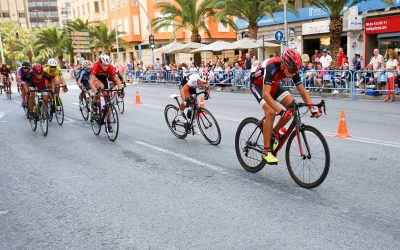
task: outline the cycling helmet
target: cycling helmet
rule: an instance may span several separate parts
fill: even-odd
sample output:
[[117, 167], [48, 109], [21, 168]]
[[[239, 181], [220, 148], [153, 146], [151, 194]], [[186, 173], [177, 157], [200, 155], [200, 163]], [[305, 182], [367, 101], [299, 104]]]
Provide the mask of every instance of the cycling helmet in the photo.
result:
[[199, 80], [204, 81], [202, 82], [207, 82], [207, 80], [208, 72], [205, 70], [201, 71], [199, 73]]
[[111, 63], [110, 57], [106, 54], [101, 54], [99, 57], [99, 62], [100, 60], [101, 64], [108, 65]]
[[292, 72], [296, 72], [300, 69], [301, 65], [301, 57], [299, 53], [295, 50], [290, 48], [288, 48], [282, 53], [281, 57], [282, 63], [288, 70]]
[[43, 68], [42, 68], [41, 64], [37, 63], [34, 63], [32, 66], [32, 70], [34, 73], [41, 74], [43, 72]]
[[47, 65], [51, 67], [55, 67], [58, 66], [58, 63], [56, 59], [52, 58], [50, 58], [47, 63]]
[[27, 61], [23, 61], [22, 63], [22, 67], [28, 68], [29, 66], [30, 68], [30, 63]]
[[2, 67], [6, 67], [8, 65], [6, 63], [2, 63], [1, 65]]
[[84, 60], [82, 63], [82, 67], [86, 69], [91, 69], [93, 65], [91, 61], [89, 60]]

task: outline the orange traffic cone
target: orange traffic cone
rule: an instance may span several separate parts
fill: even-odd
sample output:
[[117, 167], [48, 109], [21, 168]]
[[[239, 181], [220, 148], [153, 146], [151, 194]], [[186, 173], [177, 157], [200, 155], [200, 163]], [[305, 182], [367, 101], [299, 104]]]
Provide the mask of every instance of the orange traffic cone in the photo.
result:
[[341, 111], [339, 126], [338, 130], [338, 134], [336, 134], [336, 137], [343, 138], [348, 138], [352, 136], [348, 133], [345, 117], [345, 115], [344, 111]]
[[204, 99], [202, 96], [200, 99], [200, 108], [205, 108]]
[[142, 103], [141, 100], [139, 93], [139, 91], [137, 88], [136, 95], [136, 99], [135, 104], [138, 105]]

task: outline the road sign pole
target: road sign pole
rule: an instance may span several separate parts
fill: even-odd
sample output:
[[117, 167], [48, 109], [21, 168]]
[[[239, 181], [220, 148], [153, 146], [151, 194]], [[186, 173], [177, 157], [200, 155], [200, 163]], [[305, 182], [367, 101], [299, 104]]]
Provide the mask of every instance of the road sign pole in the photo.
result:
[[284, 0], [284, 28], [284, 38], [285, 46], [288, 47], [288, 32], [287, 15], [287, 0]]

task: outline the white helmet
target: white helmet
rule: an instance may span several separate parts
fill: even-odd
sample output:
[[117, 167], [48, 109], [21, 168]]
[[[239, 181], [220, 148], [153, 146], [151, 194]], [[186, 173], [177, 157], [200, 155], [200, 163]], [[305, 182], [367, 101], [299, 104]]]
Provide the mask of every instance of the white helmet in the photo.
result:
[[204, 81], [202, 82], [207, 82], [208, 74], [206, 71], [200, 71], [198, 75], [199, 75], [199, 80]]
[[99, 60], [102, 64], [106, 65], [109, 65], [111, 62], [110, 57], [106, 54], [102, 54], [99, 56]]
[[52, 58], [50, 58], [47, 63], [47, 65], [48, 65], [52, 67], [57, 67], [58, 65], [58, 63], [56, 59]]
[[83, 67], [87, 69], [91, 69], [93, 65], [91, 61], [89, 60], [84, 60], [82, 64], [82, 68]]

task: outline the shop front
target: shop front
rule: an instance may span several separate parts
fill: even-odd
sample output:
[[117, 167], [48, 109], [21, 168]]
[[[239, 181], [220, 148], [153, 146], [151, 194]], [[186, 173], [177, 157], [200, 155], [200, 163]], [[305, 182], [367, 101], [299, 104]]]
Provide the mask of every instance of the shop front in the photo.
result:
[[388, 57], [388, 53], [390, 49], [394, 49], [399, 55], [400, 51], [400, 15], [395, 16], [385, 17], [380, 18], [368, 19], [365, 22], [365, 47], [366, 63], [368, 63], [373, 54], [373, 49], [378, 48], [381, 54], [386, 58]]

